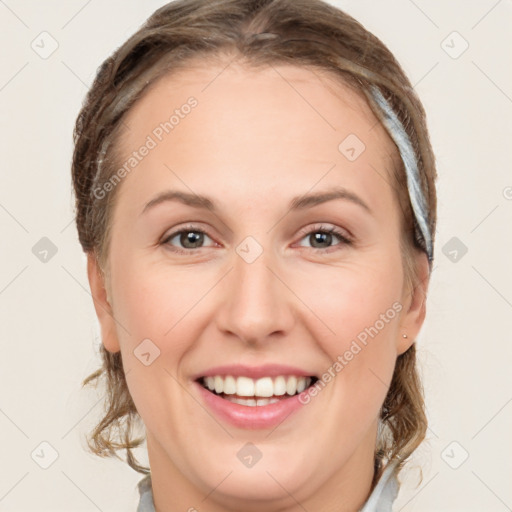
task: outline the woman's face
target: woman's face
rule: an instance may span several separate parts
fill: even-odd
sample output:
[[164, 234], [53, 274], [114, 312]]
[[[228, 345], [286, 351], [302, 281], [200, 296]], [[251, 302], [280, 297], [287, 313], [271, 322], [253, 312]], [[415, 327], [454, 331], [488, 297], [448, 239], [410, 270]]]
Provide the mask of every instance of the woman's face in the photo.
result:
[[[239, 65], [224, 66], [202, 65], [160, 80], [129, 112], [120, 149], [120, 183], [113, 215], [109, 261], [110, 273], [108, 303], [94, 261], [90, 258], [89, 273], [106, 349], [121, 352], [129, 390], [146, 427], [155, 493], [164, 494], [156, 485], [182, 483], [183, 494], [209, 496], [210, 502], [229, 503], [281, 504], [327, 499], [329, 493], [318, 491], [347, 480], [370, 483], [379, 412], [388, 390], [397, 356], [409, 347], [423, 321], [424, 301], [406, 289], [400, 251], [400, 212], [390, 176], [393, 144], [364, 101], [348, 88], [306, 69], [283, 65], [256, 70]], [[294, 396], [311, 380], [317, 384]]]

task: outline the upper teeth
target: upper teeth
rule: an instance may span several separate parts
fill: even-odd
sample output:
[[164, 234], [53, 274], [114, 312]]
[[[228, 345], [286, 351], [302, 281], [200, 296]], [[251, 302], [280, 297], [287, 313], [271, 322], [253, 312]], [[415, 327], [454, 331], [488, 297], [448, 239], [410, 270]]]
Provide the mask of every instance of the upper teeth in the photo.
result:
[[285, 394], [292, 395], [301, 392], [311, 384], [311, 377], [279, 376], [274, 378], [270, 377], [265, 377], [255, 380], [251, 378], [243, 376], [236, 377], [229, 376], [210, 376], [202, 378], [204, 385], [209, 389], [217, 393], [234, 394], [240, 396], [253, 397], [251, 396], [262, 397], [280, 396]]

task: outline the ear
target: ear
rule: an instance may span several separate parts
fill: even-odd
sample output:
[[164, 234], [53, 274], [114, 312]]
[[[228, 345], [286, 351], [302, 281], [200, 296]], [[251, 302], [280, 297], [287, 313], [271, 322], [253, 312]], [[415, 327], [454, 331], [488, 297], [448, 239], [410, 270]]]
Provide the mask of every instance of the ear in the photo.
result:
[[[404, 307], [401, 319], [399, 337], [397, 344], [397, 355], [401, 355], [412, 345], [417, 337], [425, 319], [427, 294], [430, 276], [430, 270], [427, 255], [423, 252], [416, 252], [413, 257], [415, 258], [414, 264], [416, 269], [415, 283], [412, 289], [404, 289], [402, 303]], [[402, 334], [406, 334], [408, 338], [404, 338]]]
[[109, 300], [104, 274], [101, 270], [95, 252], [87, 252], [87, 264], [88, 278], [95, 309], [101, 328], [101, 335], [102, 343], [108, 351], [114, 353], [120, 351], [120, 347], [115, 328], [115, 321], [113, 315], [112, 307]]

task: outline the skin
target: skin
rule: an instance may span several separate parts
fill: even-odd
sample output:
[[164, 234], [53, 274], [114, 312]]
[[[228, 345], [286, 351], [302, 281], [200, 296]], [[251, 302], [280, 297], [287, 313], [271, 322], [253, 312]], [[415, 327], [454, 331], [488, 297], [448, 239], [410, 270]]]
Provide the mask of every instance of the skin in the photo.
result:
[[[112, 352], [121, 351], [129, 390], [145, 425], [156, 509], [160, 512], [189, 510], [228, 511], [355, 511], [370, 495], [379, 411], [388, 390], [397, 356], [409, 348], [423, 324], [429, 263], [422, 252], [415, 255], [420, 283], [413, 291], [406, 288], [400, 253], [400, 210], [389, 177], [394, 145], [363, 99], [348, 87], [310, 70], [287, 65], [254, 69], [239, 63], [228, 66], [203, 63], [172, 76], [164, 76], [130, 111], [125, 122], [130, 128], [122, 138], [121, 153], [126, 156], [141, 146], [153, 129], [193, 95], [199, 103], [120, 183], [114, 210], [112, 236], [108, 257], [110, 275], [105, 282], [93, 254], [88, 255], [88, 275], [105, 347]], [[283, 363], [306, 369], [313, 375], [322, 375], [365, 328], [372, 325], [398, 300], [403, 309], [306, 405], [272, 430], [240, 429], [223, 422], [206, 409], [192, 384], [192, 376], [216, 365]], [[371, 213], [347, 199], [338, 199], [295, 212], [289, 211], [290, 198], [335, 187], [344, 187], [368, 204]], [[163, 203], [141, 214], [145, 204], [161, 192], [171, 189], [207, 195], [218, 204], [217, 214], [175, 202]], [[177, 236], [165, 244], [165, 237], [191, 223], [206, 232], [201, 249], [187, 249]], [[352, 163], [337, 148], [352, 132], [363, 141], [367, 149]], [[160, 356], [146, 367], [132, 353], [146, 337], [160, 349]], [[307, 233], [319, 226], [328, 229], [334, 226], [353, 237], [350, 245], [335, 237], [322, 243]], [[235, 250], [248, 235], [256, 239], [264, 252], [249, 264]], [[241, 464], [236, 452], [249, 441], [262, 452], [262, 459], [250, 469]], [[190, 252], [177, 255], [172, 247]]]

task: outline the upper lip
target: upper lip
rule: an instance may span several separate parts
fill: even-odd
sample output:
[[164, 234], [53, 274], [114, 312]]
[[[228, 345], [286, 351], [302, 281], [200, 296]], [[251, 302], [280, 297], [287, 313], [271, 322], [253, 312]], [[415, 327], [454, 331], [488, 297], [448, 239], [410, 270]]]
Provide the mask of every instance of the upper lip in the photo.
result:
[[259, 366], [239, 365], [225, 365], [213, 367], [203, 371], [192, 378], [195, 380], [204, 377], [221, 375], [220, 376], [230, 375], [235, 377], [240, 376], [244, 376], [255, 379], [266, 377], [289, 376], [301, 376], [308, 377], [315, 376], [314, 373], [300, 368], [287, 365], [277, 364], [267, 364]]

